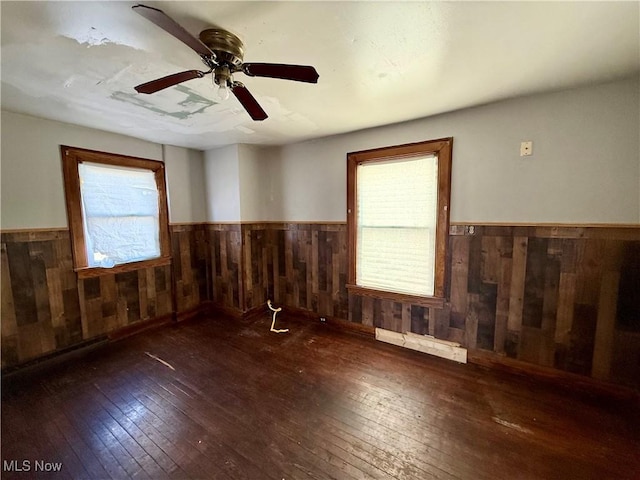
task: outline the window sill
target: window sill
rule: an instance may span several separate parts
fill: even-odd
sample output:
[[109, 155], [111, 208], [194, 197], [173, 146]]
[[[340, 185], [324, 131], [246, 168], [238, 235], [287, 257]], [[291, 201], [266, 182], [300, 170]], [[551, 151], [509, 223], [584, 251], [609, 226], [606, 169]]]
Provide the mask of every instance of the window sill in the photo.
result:
[[350, 294], [395, 301], [398, 302], [409, 303], [426, 307], [442, 309], [446, 300], [442, 297], [428, 296], [420, 296], [384, 291], [349, 284], [345, 286]]
[[142, 269], [168, 265], [171, 263], [171, 256], [163, 257], [117, 265], [111, 268], [93, 267], [83, 267], [74, 269], [77, 274], [79, 279], [91, 278], [111, 274], [123, 273]]

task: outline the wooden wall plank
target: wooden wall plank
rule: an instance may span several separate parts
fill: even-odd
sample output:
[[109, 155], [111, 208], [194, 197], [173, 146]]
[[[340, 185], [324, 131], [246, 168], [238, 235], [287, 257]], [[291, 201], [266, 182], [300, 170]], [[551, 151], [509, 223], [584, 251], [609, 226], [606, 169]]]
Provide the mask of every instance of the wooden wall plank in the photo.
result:
[[1, 297], [1, 306], [2, 320], [0, 324], [3, 339], [11, 337], [18, 333], [14, 304], [10, 271], [6, 244], [2, 242], [1, 247], [0, 281]]
[[559, 282], [559, 291], [556, 316], [555, 341], [556, 343], [564, 345], [568, 347], [574, 314], [574, 310], [576, 286], [576, 274], [561, 272]]
[[509, 313], [511, 281], [512, 273], [512, 258], [508, 257], [501, 257], [499, 267], [500, 271], [497, 291], [496, 306], [495, 334], [494, 337], [494, 350], [498, 353], [504, 353], [507, 334]]
[[[64, 326], [64, 302], [62, 290], [62, 284], [59, 273], [59, 268], [53, 267], [55, 268], [47, 268], [45, 273], [46, 277], [45, 281], [47, 289], [47, 293], [49, 301], [51, 323], [54, 328], [59, 328]], [[3, 322], [4, 320], [4, 311], [3, 313]]]
[[544, 238], [529, 238], [527, 245], [527, 255], [525, 275], [525, 285], [522, 314], [522, 324], [526, 326], [540, 328], [542, 323], [543, 303], [545, 284], [545, 269], [547, 253], [548, 239]]
[[469, 257], [469, 248], [470, 244], [469, 237], [462, 237], [456, 236], [451, 239], [452, 246], [451, 249], [452, 254], [451, 275], [451, 318], [450, 323], [452, 327], [459, 328], [463, 328], [468, 306], [468, 279]]
[[493, 236], [483, 236], [481, 239], [481, 278], [483, 283], [493, 283], [497, 285], [500, 273], [500, 249], [497, 247], [500, 241], [499, 237]]
[[37, 322], [38, 312], [32, 276], [31, 261], [27, 243], [8, 243], [7, 247], [8, 261], [12, 288], [14, 309], [17, 323], [20, 326]]
[[467, 311], [465, 322], [465, 340], [464, 345], [471, 350], [477, 348], [478, 327], [479, 317], [479, 294], [475, 293], [468, 293], [469, 301], [469, 308]]
[[519, 332], [521, 329], [525, 287], [525, 280], [527, 260], [528, 238], [520, 236], [514, 236], [513, 241], [513, 249], [512, 270], [510, 292], [508, 326], [508, 331], [513, 332]]
[[598, 308], [592, 368], [591, 375], [595, 378], [605, 380], [609, 380], [613, 351], [613, 345], [615, 330], [616, 308], [618, 293], [618, 289], [620, 274], [615, 271], [609, 271], [604, 273], [602, 277], [599, 297], [600, 299]]

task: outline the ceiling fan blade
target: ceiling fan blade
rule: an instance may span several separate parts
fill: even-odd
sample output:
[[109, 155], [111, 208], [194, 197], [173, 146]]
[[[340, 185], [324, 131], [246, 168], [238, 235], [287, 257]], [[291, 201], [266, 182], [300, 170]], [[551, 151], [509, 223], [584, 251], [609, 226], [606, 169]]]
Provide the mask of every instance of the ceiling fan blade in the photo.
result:
[[191, 79], [204, 77], [203, 76], [207, 73], [196, 70], [190, 70], [166, 76], [137, 86], [134, 89], [139, 93], [151, 94], [164, 89]]
[[261, 121], [267, 118], [268, 116], [247, 88], [241, 82], [235, 82], [231, 89], [233, 93], [254, 121]]
[[244, 63], [242, 68], [244, 73], [250, 76], [278, 78], [288, 80], [311, 83], [317, 83], [319, 75], [313, 66], [309, 66], [266, 63]]
[[188, 32], [180, 25], [168, 16], [161, 10], [143, 5], [139, 4], [131, 7], [138, 13], [187, 45], [202, 56], [214, 56], [213, 52], [199, 40]]

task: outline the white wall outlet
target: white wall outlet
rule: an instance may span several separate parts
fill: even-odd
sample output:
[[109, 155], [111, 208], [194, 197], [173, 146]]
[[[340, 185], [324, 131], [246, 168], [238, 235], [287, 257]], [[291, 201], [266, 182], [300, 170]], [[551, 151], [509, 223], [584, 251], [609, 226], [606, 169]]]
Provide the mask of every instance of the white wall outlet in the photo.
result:
[[520, 156], [531, 156], [532, 154], [532, 150], [533, 142], [531, 141], [524, 141], [526, 142], [521, 142], [520, 151]]

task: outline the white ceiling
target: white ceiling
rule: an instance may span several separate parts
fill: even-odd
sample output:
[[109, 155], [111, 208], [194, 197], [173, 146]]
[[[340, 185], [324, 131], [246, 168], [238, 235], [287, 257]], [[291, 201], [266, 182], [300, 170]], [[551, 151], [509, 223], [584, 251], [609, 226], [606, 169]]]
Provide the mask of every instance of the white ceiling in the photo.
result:
[[200, 59], [191, 49], [130, 9], [138, 2], [1, 2], [1, 101], [3, 109], [134, 136], [155, 142], [202, 149], [235, 143], [282, 144], [423, 117], [506, 98], [618, 78], [640, 71], [640, 3], [634, 2], [382, 2], [146, 2], [163, 11], [196, 36], [202, 29], [217, 25], [235, 33], [245, 42], [245, 61], [314, 65], [321, 76], [317, 85], [236, 74], [270, 115], [264, 122], [253, 122], [234, 97], [217, 105], [209, 77], [196, 79], [152, 95], [137, 94], [132, 87], [162, 76], [189, 69], [204, 69]]

